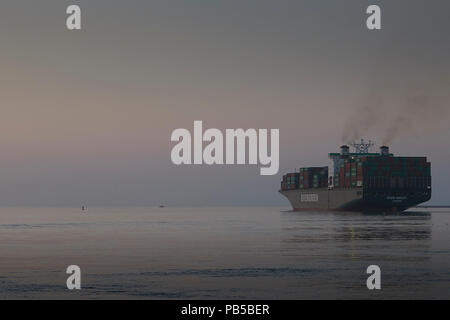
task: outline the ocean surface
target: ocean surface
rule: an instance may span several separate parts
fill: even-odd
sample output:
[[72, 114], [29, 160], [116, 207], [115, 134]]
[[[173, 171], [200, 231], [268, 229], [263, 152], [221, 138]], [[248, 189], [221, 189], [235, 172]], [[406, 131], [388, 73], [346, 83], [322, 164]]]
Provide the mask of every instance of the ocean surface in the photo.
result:
[[[260, 299], [450, 299], [450, 209], [415, 209], [405, 213], [388, 215], [322, 212], [292, 212], [287, 208], [266, 207], [262, 208], [88, 208], [86, 213], [77, 208], [0, 208], [0, 299]], [[66, 287], [66, 267], [77, 264], [81, 269], [81, 290], [70, 291]], [[381, 290], [368, 290], [366, 286], [366, 268], [374, 264], [381, 268]]]

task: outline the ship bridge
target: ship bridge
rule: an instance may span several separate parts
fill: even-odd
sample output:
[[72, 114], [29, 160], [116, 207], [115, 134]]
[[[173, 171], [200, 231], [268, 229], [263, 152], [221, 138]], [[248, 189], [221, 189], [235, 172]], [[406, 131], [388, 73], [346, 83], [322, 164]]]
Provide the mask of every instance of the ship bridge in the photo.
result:
[[336, 178], [335, 174], [338, 172], [340, 167], [342, 166], [346, 159], [353, 159], [361, 157], [392, 157], [393, 153], [389, 153], [389, 147], [385, 146], [380, 146], [380, 153], [373, 153], [368, 151], [375, 144], [370, 140], [367, 142], [362, 139], [361, 138], [360, 142], [354, 142], [349, 144], [355, 149], [351, 154], [349, 145], [343, 145], [340, 147], [341, 151], [340, 153], [329, 153], [328, 178], [329, 184], [328, 182], [329, 189], [334, 189], [334, 181]]

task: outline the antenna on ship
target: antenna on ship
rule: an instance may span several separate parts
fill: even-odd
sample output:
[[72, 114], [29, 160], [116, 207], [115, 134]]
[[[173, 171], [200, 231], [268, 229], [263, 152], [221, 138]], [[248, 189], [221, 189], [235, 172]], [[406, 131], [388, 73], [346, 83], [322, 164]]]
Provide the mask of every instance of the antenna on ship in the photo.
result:
[[367, 143], [363, 140], [365, 139], [361, 139], [360, 143], [354, 142], [349, 145], [353, 146], [355, 149], [355, 153], [369, 153], [369, 148], [375, 145], [374, 144], [370, 139]]

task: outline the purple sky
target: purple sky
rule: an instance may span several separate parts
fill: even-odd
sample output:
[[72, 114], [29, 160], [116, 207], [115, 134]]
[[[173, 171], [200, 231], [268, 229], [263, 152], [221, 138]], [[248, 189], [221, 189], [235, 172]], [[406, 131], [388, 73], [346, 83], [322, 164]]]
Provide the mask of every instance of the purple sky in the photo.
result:
[[[450, 176], [450, 159], [448, 122], [450, 71], [448, 33], [450, 29], [450, 1], [376, 1], [382, 7], [382, 31], [368, 31], [365, 26], [365, 9], [372, 1], [271, 1], [261, 0], [199, 1], [77, 1], [82, 9], [83, 31], [65, 30], [65, 7], [73, 2], [41, 0], [35, 7], [23, 0], [3, 0], [0, 5], [0, 106], [2, 113], [0, 120], [0, 203], [5, 206], [152, 205], [280, 205], [288, 202], [277, 193], [282, 173], [303, 166], [327, 165], [327, 153], [337, 151], [345, 136], [370, 138], [380, 144], [394, 127], [391, 151], [399, 155], [428, 156], [432, 163], [433, 203], [450, 203], [447, 186]], [[170, 162], [171, 132], [177, 128], [192, 129], [194, 120], [202, 120], [205, 128], [280, 128], [280, 171], [278, 175], [261, 177], [256, 166], [175, 166]]]

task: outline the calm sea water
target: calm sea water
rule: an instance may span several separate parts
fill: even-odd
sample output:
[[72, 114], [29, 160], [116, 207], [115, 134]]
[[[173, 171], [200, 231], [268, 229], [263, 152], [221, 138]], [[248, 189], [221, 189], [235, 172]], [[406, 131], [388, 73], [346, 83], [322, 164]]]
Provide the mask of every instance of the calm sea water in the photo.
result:
[[[420, 299], [450, 299], [450, 209], [414, 210], [407, 213], [392, 215], [369, 215], [354, 213], [310, 212], [290, 212], [288, 208], [89, 208], [86, 214], [79, 209], [55, 208], [0, 208], [0, 299], [42, 299], [47, 298], [70, 299], [100, 299], [109, 298], [140, 299], [371, 299]], [[73, 264], [79, 265], [82, 271], [82, 291], [70, 291], [66, 289], [66, 267]], [[382, 273], [381, 291], [369, 291], [366, 286], [366, 267], [373, 264], [379, 265]]]

